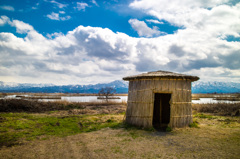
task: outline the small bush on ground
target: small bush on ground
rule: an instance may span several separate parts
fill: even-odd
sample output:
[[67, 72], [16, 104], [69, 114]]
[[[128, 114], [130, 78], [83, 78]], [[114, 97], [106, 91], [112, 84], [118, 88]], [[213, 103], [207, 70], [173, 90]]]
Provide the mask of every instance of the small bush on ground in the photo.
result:
[[166, 132], [171, 132], [172, 130], [172, 128], [168, 127], [166, 128]]
[[194, 120], [193, 123], [189, 124], [189, 127], [194, 128], [199, 128], [199, 124], [197, 120]]

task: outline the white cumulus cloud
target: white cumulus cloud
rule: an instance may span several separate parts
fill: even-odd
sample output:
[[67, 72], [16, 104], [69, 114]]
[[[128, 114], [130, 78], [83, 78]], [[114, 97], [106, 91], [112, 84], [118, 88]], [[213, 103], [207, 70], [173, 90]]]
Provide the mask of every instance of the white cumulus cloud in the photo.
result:
[[0, 19], [0, 26], [2, 26], [9, 22], [9, 18], [6, 16], [1, 16]]
[[158, 30], [159, 28], [155, 26], [156, 27], [151, 28], [147, 26], [147, 25], [144, 21], [140, 21], [136, 19], [130, 19], [129, 22], [133, 29], [136, 30], [139, 36], [150, 37], [157, 36], [161, 34], [161, 33], [163, 33]]
[[15, 11], [14, 7], [7, 5], [2, 5], [1, 7], [0, 5], [0, 9], [10, 11]]
[[97, 0], [92, 0], [93, 1], [91, 2], [97, 6], [99, 6], [97, 2], [95, 1]]
[[154, 0], [142, 0], [138, 1], [135, 1], [129, 5], [132, 9], [142, 10], [149, 15], [154, 16], [160, 20], [165, 20], [169, 22], [173, 25], [182, 26], [186, 28], [186, 30], [191, 29], [197, 30], [205, 32], [214, 36], [223, 36], [228, 35], [239, 36], [240, 20], [240, 2], [232, 6], [225, 4], [223, 4], [229, 0], [212, 0], [208, 1], [202, 0], [197, 1], [185, 0], [180, 1], [170, 0], [169, 1], [161, 0], [156, 1]]
[[87, 3], [81, 2], [77, 2], [77, 6], [75, 8], [80, 11], [81, 10], [85, 11], [85, 8], [89, 6]]
[[145, 20], [150, 23], [160, 24], [164, 24], [164, 23], [158, 20], [150, 19]]
[[58, 13], [56, 13], [52, 12], [52, 13], [47, 15], [48, 18], [52, 20], [56, 20], [61, 21], [59, 20], [63, 21], [71, 19], [71, 17], [69, 16], [65, 16], [59, 15], [62, 14], [66, 14], [64, 13], [66, 12], [60, 11], [60, 13], [61, 14]]
[[59, 8], [61, 9], [67, 7], [69, 5], [62, 3], [58, 2], [54, 0], [48, 0], [50, 1], [46, 0], [44, 1], [51, 3], [55, 5]]
[[[232, 5], [226, 5], [224, 0], [211, 0], [207, 4], [205, 0], [193, 1], [183, 0], [175, 3], [171, 0], [167, 2], [162, 0], [157, 1], [145, 0], [139, 0], [130, 4], [131, 7], [155, 17], [159, 21], [165, 20], [173, 25], [184, 26], [172, 34], [166, 34], [162, 37], [158, 28], [150, 28], [144, 21], [140, 21], [136, 19], [130, 19], [129, 22], [142, 38], [137, 38], [131, 37], [123, 33], [115, 33], [111, 30], [107, 28], [79, 26], [65, 34], [59, 33], [49, 34], [47, 38], [36, 31], [31, 25], [18, 20], [11, 20], [5, 16], [1, 16], [0, 21], [0, 25], [8, 25], [16, 28], [17, 32], [22, 34], [26, 37], [19, 37], [11, 33], [5, 32], [0, 32], [0, 78], [8, 81], [45, 83], [66, 84], [85, 84], [107, 82], [122, 78], [122, 77], [149, 71], [164, 70], [197, 75], [204, 80], [216, 80], [240, 82], [240, 61], [240, 41], [228, 41], [224, 39], [229, 36], [239, 37], [240, 19], [239, 11], [240, 3]], [[65, 15], [63, 12], [51, 17], [60, 20], [60, 15]]]

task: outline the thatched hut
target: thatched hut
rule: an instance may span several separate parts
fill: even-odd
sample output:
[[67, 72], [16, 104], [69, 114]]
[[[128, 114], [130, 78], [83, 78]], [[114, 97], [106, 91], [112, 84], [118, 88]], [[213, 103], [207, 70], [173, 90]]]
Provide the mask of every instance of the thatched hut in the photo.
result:
[[161, 128], [172, 127], [170, 128], [183, 127], [188, 126], [192, 121], [191, 93], [191, 82], [196, 81], [200, 78], [199, 77], [170, 72], [162, 71], [158, 71], [152, 72], [145, 73], [138, 75], [126, 77], [122, 79], [129, 81], [128, 101], [126, 115], [126, 122], [133, 125], [144, 127], [150, 127]]

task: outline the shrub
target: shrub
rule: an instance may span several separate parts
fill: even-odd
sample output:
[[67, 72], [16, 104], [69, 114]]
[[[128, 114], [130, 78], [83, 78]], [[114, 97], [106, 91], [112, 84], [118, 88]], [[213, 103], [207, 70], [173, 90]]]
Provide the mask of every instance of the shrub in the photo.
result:
[[172, 130], [172, 128], [171, 127], [167, 127], [166, 130], [166, 132], [171, 132]]
[[196, 120], [194, 121], [192, 122], [194, 123], [189, 124], [189, 127], [194, 128], [199, 128], [199, 124]]

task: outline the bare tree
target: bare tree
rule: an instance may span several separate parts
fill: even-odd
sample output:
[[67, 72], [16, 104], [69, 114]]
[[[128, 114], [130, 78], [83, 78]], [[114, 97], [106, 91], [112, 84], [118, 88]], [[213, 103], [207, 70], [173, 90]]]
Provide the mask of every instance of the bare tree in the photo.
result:
[[101, 88], [98, 93], [99, 96], [105, 96], [103, 97], [97, 98], [100, 99], [106, 99], [107, 103], [108, 102], [109, 96], [113, 96], [116, 92], [116, 90], [112, 87], [104, 87], [106, 88]]

